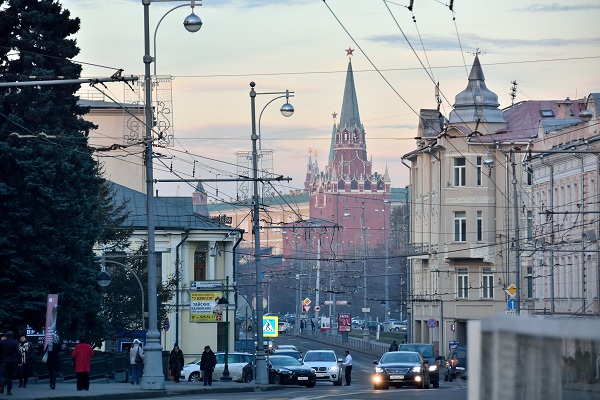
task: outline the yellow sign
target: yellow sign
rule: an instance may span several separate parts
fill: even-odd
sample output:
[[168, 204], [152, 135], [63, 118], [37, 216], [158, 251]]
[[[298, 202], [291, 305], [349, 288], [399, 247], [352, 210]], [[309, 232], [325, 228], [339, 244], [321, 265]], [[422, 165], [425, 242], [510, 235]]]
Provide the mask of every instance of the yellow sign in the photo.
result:
[[510, 284], [506, 290], [505, 288], [505, 292], [510, 295], [509, 296], [513, 297], [516, 295], [517, 291], [516, 285], [512, 284], [511, 285]]
[[222, 292], [210, 291], [206, 292], [199, 291], [195, 292], [190, 292], [190, 322], [194, 323], [209, 322], [223, 322], [223, 310], [221, 305], [217, 304], [219, 300], [223, 295]]
[[302, 302], [303, 305], [306, 306], [310, 305], [311, 304], [311, 300], [309, 298], [305, 298]]

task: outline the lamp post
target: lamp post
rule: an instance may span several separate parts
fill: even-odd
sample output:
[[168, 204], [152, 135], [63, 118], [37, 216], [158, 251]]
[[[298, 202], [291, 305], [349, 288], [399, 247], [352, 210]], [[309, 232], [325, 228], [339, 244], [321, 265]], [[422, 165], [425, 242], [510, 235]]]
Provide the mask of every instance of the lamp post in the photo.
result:
[[389, 236], [386, 229], [386, 225], [387, 215], [384, 208], [380, 210], [374, 210], [377, 212], [382, 212], [384, 219], [384, 224], [385, 246], [385, 263], [384, 286], [384, 294], [385, 300], [381, 303], [384, 304], [384, 322], [387, 324], [389, 321], [389, 303], [390, 301], [388, 296], [389, 290], [388, 286], [389, 282], [389, 275], [388, 277], [389, 269]]
[[264, 350], [262, 326], [263, 312], [263, 306], [262, 302], [263, 298], [261, 277], [260, 256], [260, 240], [259, 207], [258, 174], [258, 158], [256, 142], [259, 138], [256, 128], [256, 117], [255, 100], [257, 95], [279, 95], [266, 104], [261, 112], [274, 100], [278, 98], [286, 97], [286, 103], [280, 107], [280, 111], [284, 117], [288, 117], [292, 115], [294, 111], [293, 106], [288, 102], [289, 97], [293, 97], [293, 92], [286, 91], [282, 92], [257, 93], [254, 89], [256, 83], [250, 82], [251, 118], [252, 132], [251, 136], [252, 146], [252, 153], [253, 195], [253, 224], [254, 246], [254, 254], [256, 271], [255, 300], [256, 305], [257, 345], [256, 363], [255, 364], [256, 376], [255, 380], [256, 384], [268, 384], [268, 378], [266, 362], [266, 358]]
[[226, 283], [225, 296], [218, 300], [218, 304], [225, 305], [225, 316], [226, 320], [225, 325], [226, 329], [225, 336], [226, 341], [225, 346], [225, 360], [223, 373], [220, 379], [222, 381], [231, 381], [232, 379], [230, 375], [228, 364], [229, 346], [229, 312], [228, 305], [230, 304], [228, 300], [229, 284], [229, 276], [226, 276]]
[[[144, 66], [145, 116], [145, 146], [146, 198], [146, 205], [148, 240], [147, 262], [148, 266], [148, 331], [146, 335], [147, 341], [144, 348], [145, 354], [145, 364], [144, 373], [141, 380], [142, 389], [161, 390], [165, 389], [165, 380], [162, 368], [162, 347], [160, 343], [160, 336], [157, 323], [157, 282], [155, 244], [153, 188], [153, 153], [152, 149], [153, 141], [153, 117], [151, 79], [151, 71], [150, 64], [155, 60], [150, 54], [150, 28], [149, 7], [152, 2], [167, 2], [172, 0], [142, 0], [144, 11], [144, 54], [143, 58]], [[189, 31], [188, 26], [197, 28], [199, 19], [192, 18], [184, 20], [184, 25]]]

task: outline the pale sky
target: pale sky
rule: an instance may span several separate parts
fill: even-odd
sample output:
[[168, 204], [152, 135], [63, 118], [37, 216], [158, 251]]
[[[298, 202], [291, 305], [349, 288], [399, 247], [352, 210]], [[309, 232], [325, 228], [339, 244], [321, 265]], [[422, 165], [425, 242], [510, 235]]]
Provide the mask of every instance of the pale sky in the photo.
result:
[[[163, 160], [183, 177], [192, 177], [194, 164], [196, 178], [227, 178], [235, 174], [235, 151], [251, 151], [250, 81], [255, 81], [257, 92], [295, 91], [293, 117], [283, 118], [278, 110], [283, 101], [277, 100], [267, 107], [261, 119], [262, 149], [274, 149], [274, 173], [293, 178], [290, 183], [277, 186], [284, 194], [293, 188], [303, 188], [309, 147], [316, 151], [321, 169], [327, 164], [334, 112], [340, 112], [348, 58], [344, 49], [355, 49], [352, 61], [361, 120], [367, 135], [367, 150], [377, 172], [383, 173], [387, 164], [394, 188], [408, 185], [408, 169], [401, 164], [402, 155], [414, 149], [419, 109], [436, 107], [433, 79], [441, 83], [442, 111], [447, 118], [456, 95], [465, 89], [474, 51], [479, 50], [487, 87], [498, 95], [502, 108], [509, 106], [511, 81], [518, 81], [516, 101], [579, 98], [600, 90], [600, 4], [595, 0], [554, 3], [531, 1], [454, 0], [454, 14], [443, 0], [416, 0], [411, 14], [408, 1], [352, 0], [245, 0], [204, 0], [194, 11], [205, 23], [198, 33], [187, 33], [182, 24], [191, 9], [185, 6], [166, 15], [157, 33], [157, 74], [173, 76], [173, 106], [176, 146], [160, 153], [175, 157]], [[76, 36], [81, 52], [76, 61], [84, 62], [83, 77], [107, 77], [120, 67], [126, 75], [144, 75], [143, 8], [141, 0], [63, 0], [62, 5], [81, 20], [81, 30]], [[150, 5], [151, 37], [160, 18], [170, 9], [185, 2], [154, 2]], [[193, 186], [183, 183], [156, 183], [160, 195], [191, 195]], [[226, 200], [236, 195], [232, 184], [219, 183], [219, 197]], [[123, 84], [108, 84], [108, 94], [123, 98]], [[177, 179], [155, 162], [155, 178]], [[265, 105], [273, 96], [257, 96], [257, 116]], [[214, 196], [215, 183], [205, 183], [206, 190]]]

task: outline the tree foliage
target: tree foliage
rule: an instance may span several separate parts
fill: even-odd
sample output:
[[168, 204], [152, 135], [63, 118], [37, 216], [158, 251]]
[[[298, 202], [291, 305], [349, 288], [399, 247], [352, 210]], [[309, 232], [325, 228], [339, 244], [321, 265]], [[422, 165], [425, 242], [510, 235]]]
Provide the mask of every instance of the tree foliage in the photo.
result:
[[[39, 331], [44, 327], [47, 293], [59, 293], [58, 330], [67, 338], [74, 338], [81, 334], [102, 334], [104, 326], [101, 310], [102, 300], [101, 291], [95, 280], [100, 267], [93, 262], [93, 249], [96, 242], [124, 244], [127, 232], [116, 229], [124, 219], [123, 207], [114, 205], [111, 194], [88, 147], [87, 136], [94, 125], [82, 118], [86, 110], [77, 105], [79, 85], [53, 85], [0, 88], [0, 216], [0, 327], [24, 331], [26, 324]], [[57, 2], [46, 0], [0, 0], [0, 80], [6, 82], [29, 81], [34, 77], [75, 79], [80, 77], [81, 66], [71, 61], [79, 52], [75, 40], [69, 37], [79, 31], [79, 18], [74, 18]]]

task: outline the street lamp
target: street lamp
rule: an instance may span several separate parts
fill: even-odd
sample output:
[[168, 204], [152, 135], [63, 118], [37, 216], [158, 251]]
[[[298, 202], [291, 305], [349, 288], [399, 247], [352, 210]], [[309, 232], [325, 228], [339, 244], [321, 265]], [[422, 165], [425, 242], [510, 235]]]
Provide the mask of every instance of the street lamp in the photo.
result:
[[389, 315], [388, 317], [389, 309], [389, 299], [388, 295], [389, 291], [388, 287], [389, 275], [388, 277], [389, 269], [389, 236], [386, 229], [386, 225], [387, 215], [384, 207], [382, 210], [375, 209], [376, 212], [382, 212], [384, 219], [384, 224], [385, 246], [385, 263], [384, 286], [384, 293], [385, 301], [381, 303], [384, 304], [384, 322], [387, 324], [389, 321]]
[[[154, 215], [153, 194], [153, 154], [152, 147], [154, 138], [152, 130], [153, 126], [151, 71], [150, 64], [155, 60], [150, 54], [150, 28], [149, 7], [152, 2], [168, 2], [173, 0], [142, 0], [144, 11], [144, 54], [143, 58], [144, 66], [145, 116], [145, 148], [146, 196], [146, 205], [148, 240], [147, 262], [148, 266], [148, 331], [146, 335], [147, 341], [144, 348], [145, 354], [145, 362], [144, 373], [141, 380], [141, 387], [144, 389], [165, 390], [165, 380], [162, 368], [162, 347], [160, 343], [160, 335], [157, 322], [157, 279], [155, 245]], [[184, 26], [198, 27], [198, 19], [187, 17], [188, 24], [184, 22]], [[194, 0], [190, 4], [195, 5]]]
[[258, 182], [258, 158], [256, 142], [259, 138], [256, 128], [256, 119], [255, 100], [257, 95], [279, 95], [267, 103], [264, 107], [261, 112], [274, 100], [280, 98], [286, 97], [286, 102], [280, 109], [283, 116], [288, 117], [292, 115], [294, 111], [293, 107], [289, 102], [289, 97], [293, 97], [293, 91], [256, 93], [254, 89], [256, 83], [250, 82], [251, 116], [252, 132], [251, 136], [252, 146], [253, 200], [253, 223], [254, 245], [254, 254], [256, 271], [255, 302], [256, 306], [257, 344], [257, 350], [255, 368], [256, 372], [256, 376], [255, 380], [256, 384], [268, 384], [268, 378], [265, 353], [264, 350], [262, 326], [263, 312], [263, 306], [262, 302], [263, 298], [261, 278], [260, 255], [259, 199]]

